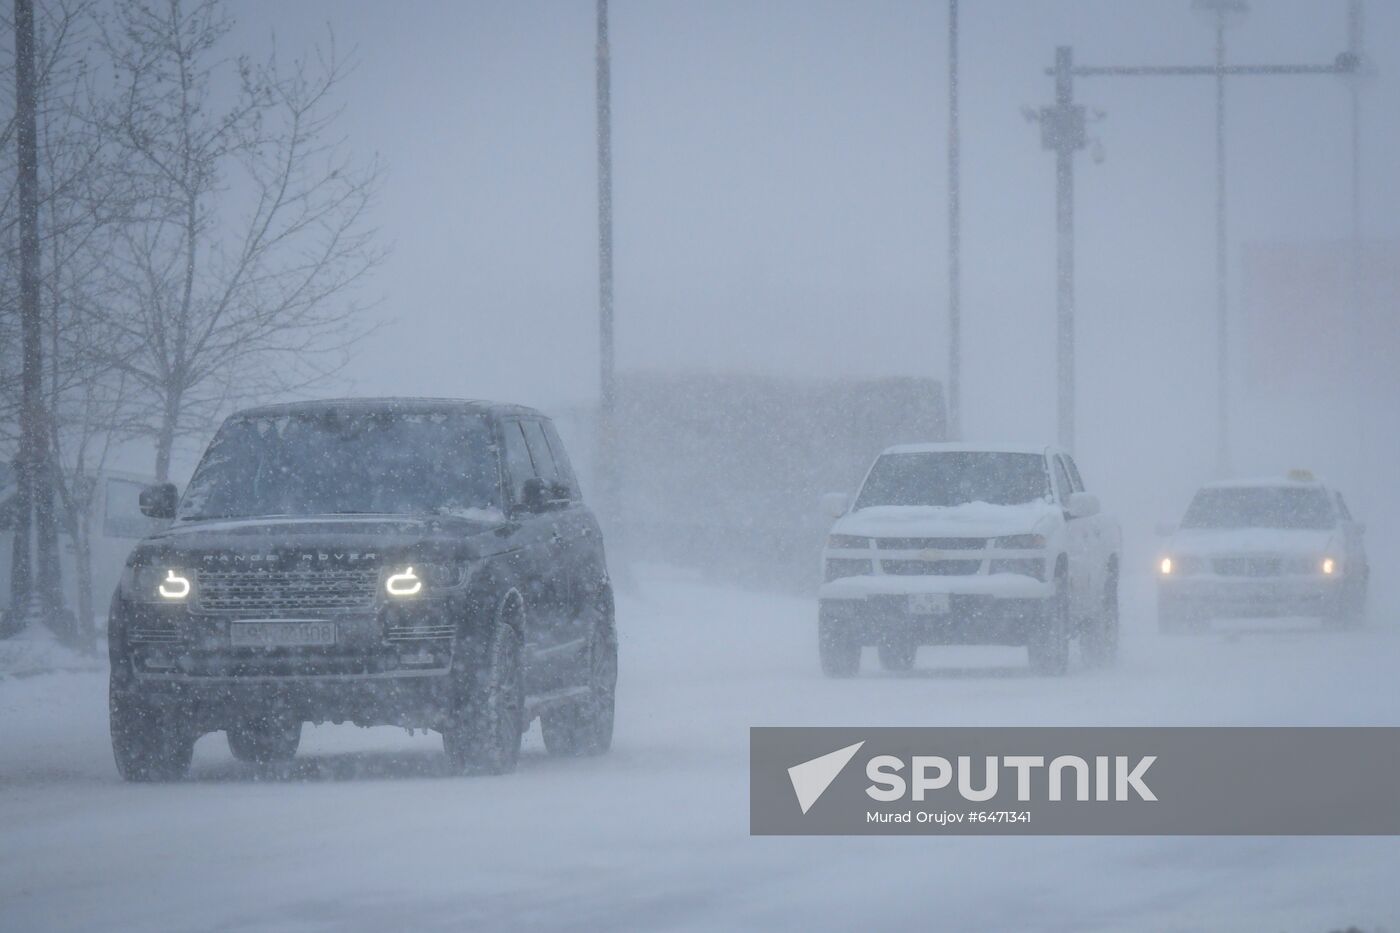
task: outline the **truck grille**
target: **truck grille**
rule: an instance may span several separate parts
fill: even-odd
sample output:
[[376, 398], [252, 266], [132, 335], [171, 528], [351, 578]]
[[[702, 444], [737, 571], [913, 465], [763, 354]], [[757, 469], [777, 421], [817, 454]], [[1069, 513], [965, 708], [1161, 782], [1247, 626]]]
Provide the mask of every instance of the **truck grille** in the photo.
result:
[[379, 575], [376, 569], [333, 570], [328, 568], [286, 571], [205, 571], [198, 575], [197, 605], [203, 610], [269, 613], [371, 609], [373, 605]]
[[934, 561], [914, 560], [887, 560], [881, 560], [881, 568], [885, 574], [898, 575], [938, 575], [953, 576], [976, 575], [981, 567], [981, 560], [938, 560]]
[[917, 550], [931, 549], [938, 550], [980, 550], [986, 547], [987, 539], [983, 538], [876, 538], [877, 548], [884, 550]]

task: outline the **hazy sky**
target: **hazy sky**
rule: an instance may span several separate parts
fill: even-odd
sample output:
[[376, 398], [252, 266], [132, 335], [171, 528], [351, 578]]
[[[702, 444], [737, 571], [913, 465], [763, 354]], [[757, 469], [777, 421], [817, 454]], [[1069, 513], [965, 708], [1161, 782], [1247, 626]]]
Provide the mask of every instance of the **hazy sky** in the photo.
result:
[[[614, 0], [612, 4], [618, 357], [620, 366], [942, 376], [946, 366], [946, 3]], [[550, 406], [591, 401], [596, 387], [596, 233], [592, 2], [425, 3], [244, 0], [234, 43], [251, 51], [305, 48], [332, 27], [341, 48], [354, 48], [360, 65], [344, 89], [345, 131], [354, 145], [384, 156], [390, 171], [376, 218], [395, 252], [371, 288], [398, 322], [362, 352], [351, 373], [355, 392], [499, 397]], [[1174, 504], [1212, 468], [1214, 397], [1213, 87], [1210, 79], [1081, 79], [1078, 99], [1108, 114], [1094, 129], [1108, 160], [1078, 159], [1080, 459], [1119, 466], [1116, 492], [1133, 492], [1138, 477], [1171, 477], [1163, 501]], [[1186, 0], [963, 2], [966, 422], [971, 437], [1054, 437], [1054, 162], [1020, 108], [1049, 102], [1054, 45], [1072, 43], [1079, 63], [1209, 63], [1214, 30]], [[1343, 238], [1349, 230], [1347, 91], [1335, 77], [1235, 79], [1229, 97], [1230, 236], [1232, 272], [1245, 241]], [[1365, 86], [1366, 231], [1373, 236], [1397, 236], [1400, 90], [1400, 3], [1368, 3], [1368, 41], [1378, 69]], [[1344, 0], [1262, 1], [1229, 34], [1231, 60], [1330, 62], [1346, 43]], [[1249, 438], [1250, 402], [1242, 393], [1239, 469], [1275, 471], [1299, 461], [1344, 474], [1358, 447], [1338, 454], [1338, 434], [1279, 431]], [[1308, 414], [1312, 422], [1338, 420], [1326, 409]]]

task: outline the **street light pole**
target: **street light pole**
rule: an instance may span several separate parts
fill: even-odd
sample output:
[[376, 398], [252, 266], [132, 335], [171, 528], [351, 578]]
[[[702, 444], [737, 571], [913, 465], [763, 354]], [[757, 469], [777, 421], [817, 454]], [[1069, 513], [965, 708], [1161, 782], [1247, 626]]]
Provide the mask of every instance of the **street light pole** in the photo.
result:
[[1215, 212], [1216, 246], [1217, 414], [1216, 470], [1221, 477], [1228, 473], [1230, 461], [1229, 432], [1229, 386], [1228, 255], [1226, 224], [1226, 157], [1225, 128], [1226, 56], [1225, 35], [1227, 2], [1218, 2], [1214, 5], [1216, 34], [1215, 54], [1216, 100], [1216, 197]]
[[600, 368], [599, 469], [602, 498], [606, 509], [616, 511], [616, 398], [613, 289], [612, 170], [610, 90], [610, 52], [608, 30], [608, 0], [596, 0], [596, 125], [598, 204], [599, 288], [599, 350]]
[[948, 418], [947, 433], [950, 439], [961, 439], [962, 426], [961, 397], [961, 324], [960, 279], [961, 240], [960, 235], [960, 160], [958, 0], [949, 0], [949, 61], [948, 212], [949, 233], [948, 254], [949, 294], [948, 329], [949, 350], [948, 373]]

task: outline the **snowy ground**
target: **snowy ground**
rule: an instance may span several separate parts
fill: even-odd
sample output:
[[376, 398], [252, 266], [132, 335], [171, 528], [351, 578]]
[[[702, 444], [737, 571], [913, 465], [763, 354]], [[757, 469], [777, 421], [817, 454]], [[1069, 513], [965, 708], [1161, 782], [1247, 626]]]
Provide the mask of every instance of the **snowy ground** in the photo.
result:
[[747, 832], [747, 741], [751, 725], [1194, 724], [1395, 724], [1400, 721], [1400, 636], [1391, 613], [1373, 609], [1373, 627], [1358, 633], [1322, 632], [1313, 624], [1279, 623], [1188, 639], [1160, 639], [1153, 630], [1146, 580], [1130, 580], [1122, 664], [1110, 672], [1075, 671], [1064, 681], [1029, 676], [1021, 650], [925, 649], [911, 675], [827, 681], [817, 672], [812, 602], [715, 588], [663, 571], [643, 572], [619, 609], [623, 651], [616, 750], [600, 760], [552, 761], [532, 732], [518, 773], [500, 778], [446, 777], [437, 736], [347, 727], [310, 728], [291, 773], [262, 778], [229, 757], [222, 734], [200, 740], [190, 783], [136, 787], [118, 782], [106, 733], [105, 673], [77, 671], [0, 680], [0, 930], [456, 930], [472, 928], [863, 929], [901, 925], [953, 930], [1328, 931], [1354, 924], [1366, 930], [1400, 928], [1400, 838], [750, 838]]

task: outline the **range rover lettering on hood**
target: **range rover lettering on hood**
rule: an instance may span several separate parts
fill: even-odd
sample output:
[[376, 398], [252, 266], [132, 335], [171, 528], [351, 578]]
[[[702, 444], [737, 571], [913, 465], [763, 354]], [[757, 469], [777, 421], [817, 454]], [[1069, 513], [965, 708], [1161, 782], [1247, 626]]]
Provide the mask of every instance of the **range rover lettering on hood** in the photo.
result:
[[201, 562], [207, 566], [243, 566], [296, 564], [302, 566], [328, 564], [349, 564], [378, 562], [378, 552], [344, 551], [317, 551], [295, 553], [251, 553], [219, 552], [202, 555]]

